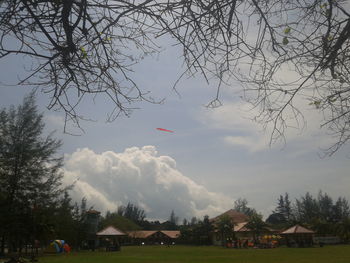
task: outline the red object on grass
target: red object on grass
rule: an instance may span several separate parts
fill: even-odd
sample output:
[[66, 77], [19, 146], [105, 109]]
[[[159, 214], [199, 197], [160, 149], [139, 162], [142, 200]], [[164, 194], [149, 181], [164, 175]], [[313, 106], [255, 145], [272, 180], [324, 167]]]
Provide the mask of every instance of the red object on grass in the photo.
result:
[[158, 130], [168, 132], [174, 133], [174, 131], [166, 129], [160, 128], [155, 128]]

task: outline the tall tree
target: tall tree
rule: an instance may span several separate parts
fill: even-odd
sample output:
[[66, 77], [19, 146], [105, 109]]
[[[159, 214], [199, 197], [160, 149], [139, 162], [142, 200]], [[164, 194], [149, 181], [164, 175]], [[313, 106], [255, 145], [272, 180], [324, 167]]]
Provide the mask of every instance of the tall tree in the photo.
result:
[[332, 198], [326, 193], [322, 193], [322, 191], [320, 191], [318, 195], [318, 202], [320, 215], [318, 216], [322, 219], [329, 222], [333, 221], [334, 216], [333, 211], [334, 213], [334, 207]]
[[135, 222], [136, 223], [140, 223], [145, 220], [146, 215], [145, 211], [141, 208], [136, 205], [132, 204], [133, 203], [128, 203], [127, 206], [122, 206], [118, 207], [117, 214], [118, 214], [127, 218]]
[[256, 210], [253, 208], [248, 207], [248, 201], [244, 198], [238, 198], [234, 203], [234, 210], [235, 210], [244, 214], [248, 216], [250, 216], [256, 213]]
[[178, 228], [178, 223], [179, 219], [175, 214], [174, 210], [172, 210], [169, 218], [168, 221], [167, 221], [162, 224], [165, 230], [178, 230], [179, 226]]
[[303, 195], [299, 201], [297, 198], [295, 205], [295, 210], [296, 220], [302, 222], [309, 224], [311, 224], [313, 220], [319, 218], [320, 212], [318, 202], [309, 192], [307, 192], [304, 197]]
[[289, 194], [285, 192], [285, 195], [280, 195], [277, 202], [277, 206], [276, 208], [266, 221], [270, 223], [277, 224], [285, 224], [291, 221], [292, 213], [292, 205], [290, 200], [289, 199]]
[[[12, 251], [22, 247], [24, 242], [34, 241], [37, 236], [36, 231], [43, 225], [38, 220], [43, 218], [41, 215], [56, 206], [56, 202], [62, 193], [61, 181], [62, 175], [59, 169], [62, 165], [62, 158], [57, 156], [57, 151], [61, 144], [61, 142], [55, 139], [51, 135], [43, 137], [44, 128], [43, 115], [38, 112], [35, 100], [34, 93], [25, 97], [22, 104], [16, 108], [12, 106], [8, 109], [1, 109], [0, 114], [0, 169], [1, 217], [2, 223], [0, 227], [2, 236]], [[32, 222], [31, 228], [27, 226], [28, 222]]]
[[265, 222], [262, 219], [262, 215], [257, 213], [253, 213], [249, 218], [249, 220], [245, 227], [249, 228], [253, 233], [253, 238], [255, 243], [257, 243], [259, 239], [259, 238], [263, 232], [263, 231], [267, 230], [267, 226]]
[[205, 215], [203, 219], [203, 221], [201, 225], [201, 234], [202, 244], [206, 245], [210, 245], [212, 243], [211, 238], [213, 227], [213, 226], [210, 221], [208, 215]]
[[197, 221], [201, 221], [197, 218], [195, 217], [192, 217], [190, 223], [188, 224], [193, 225], [195, 225], [199, 222]]
[[348, 218], [350, 218], [350, 209], [348, 201], [343, 197], [339, 197], [336, 202], [333, 208], [333, 212], [334, 218], [333, 218], [335, 222], [339, 222]]
[[188, 225], [187, 220], [183, 222], [187, 224], [182, 224], [179, 228], [181, 232], [180, 239], [181, 242], [186, 244], [201, 245], [210, 245], [212, 242], [211, 237], [213, 229], [214, 228], [209, 219], [209, 216], [205, 215], [203, 219], [203, 221], [199, 220], [198, 220], [193, 224], [189, 224]]
[[177, 225], [178, 222], [178, 218], [175, 214], [174, 210], [172, 210], [170, 216], [169, 220], [170, 222], [171, 223], [175, 225]]
[[73, 246], [76, 245], [75, 242], [77, 234], [76, 232], [77, 228], [75, 224], [74, 217], [73, 212], [74, 214], [74, 205], [67, 191], [66, 190], [62, 198], [60, 198], [57, 208], [54, 214], [55, 215], [54, 220], [54, 233], [56, 237], [60, 237], [64, 238], [67, 243]]
[[292, 214], [293, 214], [293, 219], [298, 222], [309, 225], [312, 228], [320, 235], [329, 235], [327, 234], [340, 235], [344, 240], [347, 238], [348, 228], [348, 223], [350, 212], [348, 201], [344, 197], [339, 197], [335, 203], [333, 203], [333, 199], [326, 193], [320, 191], [317, 198], [315, 198], [309, 193], [307, 193], [295, 202]]
[[222, 245], [225, 246], [227, 241], [232, 241], [234, 238], [234, 229], [235, 221], [234, 223], [230, 217], [230, 216], [223, 214], [219, 219], [216, 226], [221, 236]]
[[[185, 1], [159, 1], [155, 0], [133, 1], [111, 0], [49, 1], [3, 0], [0, 7], [0, 58], [21, 54], [37, 59], [28, 76], [23, 76], [20, 84], [36, 83], [53, 96], [49, 106], [63, 108], [68, 116], [74, 119], [78, 118], [74, 105], [86, 94], [104, 94], [115, 103], [115, 109], [111, 115], [111, 120], [123, 113], [129, 114], [129, 104], [143, 99], [150, 100], [145, 91], [137, 85], [129, 74], [133, 65], [146, 56], [159, 51], [157, 40], [165, 34], [181, 45], [186, 68], [184, 73], [203, 75], [207, 81], [213, 76], [219, 80], [217, 96], [208, 106], [220, 105], [220, 86], [233, 80], [239, 80], [245, 92], [243, 98], [253, 104], [260, 111], [256, 120], [272, 126], [271, 142], [282, 137], [293, 120], [298, 127], [304, 124], [302, 105], [308, 104], [324, 115], [322, 126], [327, 127], [336, 138], [335, 144], [329, 149], [329, 153], [334, 152], [350, 139], [350, 106], [349, 75], [350, 17], [347, 0], [315, 0], [299, 1], [281, 0], [213, 1], [207, 0]], [[282, 80], [280, 75], [291, 69], [294, 73]]]

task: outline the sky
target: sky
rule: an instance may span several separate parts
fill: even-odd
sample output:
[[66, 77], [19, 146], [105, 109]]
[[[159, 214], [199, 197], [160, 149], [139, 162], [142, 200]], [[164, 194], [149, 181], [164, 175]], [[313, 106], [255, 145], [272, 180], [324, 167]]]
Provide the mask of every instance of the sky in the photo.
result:
[[[289, 129], [286, 134], [286, 142], [269, 145], [269, 131], [264, 131], [263, 127], [251, 120], [256, 112], [246, 103], [240, 99], [240, 85], [234, 82], [224, 88], [221, 94], [222, 106], [214, 109], [205, 106], [216, 96], [215, 82], [208, 84], [200, 76], [182, 79], [177, 86], [177, 93], [172, 89], [173, 85], [184, 69], [178, 48], [169, 45], [158, 57], [146, 59], [134, 67], [134, 78], [143, 90], [150, 91], [153, 97], [160, 100], [165, 99], [162, 104], [138, 103], [130, 117], [121, 117], [110, 123], [106, 121], [114, 106], [102, 96], [95, 98], [85, 98], [79, 107], [79, 113], [92, 120], [80, 123], [84, 131], [69, 126], [69, 131], [77, 136], [64, 133], [64, 113], [47, 110], [50, 95], [37, 91], [37, 101], [40, 111], [45, 115], [46, 132], [55, 131], [55, 136], [64, 142], [59, 154], [64, 155], [64, 184], [76, 184], [70, 195], [78, 202], [85, 196], [89, 205], [102, 212], [116, 210], [118, 206], [125, 205], [130, 202], [139, 206], [146, 211], [147, 218], [164, 220], [169, 219], [172, 209], [179, 218], [202, 217], [206, 215], [213, 217], [233, 207], [235, 199], [246, 198], [249, 205], [265, 216], [269, 215], [276, 206], [278, 196], [288, 192], [292, 199], [298, 198], [308, 192], [316, 196], [320, 190], [327, 193], [335, 199], [342, 196], [350, 200], [349, 152], [350, 146], [346, 145], [331, 157], [322, 157], [322, 150], [331, 144], [331, 138], [320, 127], [320, 115], [305, 101], [299, 102], [307, 123], [303, 130]], [[25, 96], [32, 88], [14, 85], [24, 72], [22, 58], [13, 57], [0, 61], [0, 107], [20, 104]], [[163, 128], [175, 131], [170, 133], [160, 131], [155, 128]], [[293, 72], [284, 72], [286, 78]]]

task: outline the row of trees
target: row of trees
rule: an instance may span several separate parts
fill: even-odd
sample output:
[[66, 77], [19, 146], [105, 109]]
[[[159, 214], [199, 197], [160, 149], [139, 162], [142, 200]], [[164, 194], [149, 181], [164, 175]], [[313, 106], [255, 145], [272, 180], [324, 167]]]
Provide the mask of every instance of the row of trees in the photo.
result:
[[204, 216], [203, 220], [198, 219], [195, 217], [192, 218], [190, 222], [189, 222], [185, 219], [184, 219], [183, 223], [180, 227], [179, 225], [179, 230], [181, 231], [180, 242], [187, 244], [206, 245], [210, 245], [211, 243], [211, 235], [214, 228], [210, 221], [208, 215]]
[[144, 210], [136, 205], [129, 203], [125, 206], [123, 205], [119, 207], [116, 212], [107, 211], [105, 215], [101, 217], [100, 229], [109, 225], [113, 225], [118, 228], [125, 231], [132, 230], [179, 230], [178, 219], [173, 209], [167, 221], [161, 222], [159, 220], [151, 221], [146, 219], [146, 214]]
[[[262, 215], [258, 213], [255, 209], [248, 206], [248, 200], [239, 198], [235, 201], [233, 209], [246, 215], [249, 219], [245, 227], [251, 230], [254, 240], [257, 241], [259, 236], [263, 233], [272, 229], [279, 230], [283, 230], [296, 224], [300, 224], [310, 228], [320, 235], [333, 235], [338, 236], [345, 242], [350, 241], [350, 210], [348, 202], [345, 198], [339, 197], [335, 203], [327, 193], [319, 192], [316, 199], [309, 192], [293, 202], [290, 201], [289, 194], [281, 195], [278, 199], [276, 208], [268, 218], [264, 221]], [[235, 234], [233, 230], [236, 224], [229, 216], [224, 214], [216, 221], [214, 226], [206, 215], [203, 220], [193, 217], [189, 223], [185, 218], [183, 223], [179, 228], [181, 231], [181, 242], [202, 245], [211, 244], [211, 236], [214, 229], [219, 232], [223, 240], [235, 238]]]
[[[348, 202], [345, 198], [340, 197], [334, 202], [327, 193], [320, 192], [315, 199], [309, 192], [292, 202], [289, 197], [288, 193], [282, 195], [278, 198], [276, 208], [268, 218], [264, 221], [262, 215], [258, 213], [255, 209], [248, 206], [248, 200], [240, 198], [235, 201], [233, 209], [244, 214], [249, 218], [246, 227], [252, 231], [253, 237], [257, 242], [259, 236], [264, 232], [272, 229], [279, 230], [285, 229], [296, 224], [301, 224], [314, 230], [320, 235], [337, 235], [346, 242], [350, 239], [350, 210]], [[136, 224], [132, 228], [123, 230], [180, 230], [181, 234], [179, 242], [186, 244], [209, 245], [212, 243], [212, 234], [214, 230], [220, 233], [224, 241], [228, 238], [235, 238], [235, 234], [233, 230], [236, 223], [227, 215], [223, 215], [214, 224], [206, 214], [203, 219], [192, 217], [190, 220], [184, 219], [180, 225], [178, 219], [173, 210], [168, 220], [162, 223], [158, 221], [136, 220], [131, 217], [127, 217]], [[102, 226], [105, 226], [114, 222], [107, 220], [110, 217], [122, 216], [117, 213], [107, 212], [106, 216], [102, 218]], [[121, 207], [118, 211], [128, 208], [130, 212], [135, 210], [139, 213], [145, 215], [143, 210], [129, 203], [126, 207]], [[114, 221], [116, 227], [120, 227], [120, 221]], [[124, 218], [127, 213], [124, 212]]]
[[273, 213], [268, 219], [269, 222], [275, 224], [287, 224], [291, 222], [303, 222], [307, 224], [312, 224], [316, 219], [322, 221], [326, 221], [330, 223], [336, 223], [349, 218], [350, 214], [350, 210], [348, 201], [344, 198], [340, 197], [334, 202], [332, 198], [326, 193], [320, 191], [317, 198], [313, 197], [310, 193], [306, 193], [306, 194], [293, 202], [290, 201], [288, 193], [279, 197], [277, 206]]
[[279, 197], [276, 209], [273, 212], [267, 219], [266, 222], [281, 227], [288, 226], [297, 223], [303, 224], [311, 228], [321, 235], [330, 235], [328, 234], [338, 235], [345, 240], [349, 240], [350, 236], [350, 209], [348, 201], [344, 197], [340, 197], [335, 201], [326, 193], [320, 191], [317, 197], [312, 196], [310, 193], [307, 193], [294, 201], [295, 202], [290, 201], [288, 193]]

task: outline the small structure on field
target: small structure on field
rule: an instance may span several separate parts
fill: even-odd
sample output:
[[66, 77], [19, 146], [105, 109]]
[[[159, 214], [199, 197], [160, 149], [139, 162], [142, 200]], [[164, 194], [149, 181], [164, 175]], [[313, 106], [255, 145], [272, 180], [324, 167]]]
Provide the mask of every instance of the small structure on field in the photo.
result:
[[299, 247], [312, 246], [313, 244], [313, 237], [315, 233], [313, 230], [311, 230], [299, 225], [296, 225], [280, 233], [286, 240], [286, 242], [287, 246], [292, 247]]
[[109, 226], [104, 229], [96, 233], [96, 235], [99, 241], [99, 245], [101, 248], [101, 246], [106, 248], [106, 251], [118, 251], [120, 250], [121, 238], [128, 236], [125, 233], [118, 229], [112, 226]]

